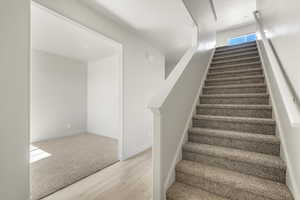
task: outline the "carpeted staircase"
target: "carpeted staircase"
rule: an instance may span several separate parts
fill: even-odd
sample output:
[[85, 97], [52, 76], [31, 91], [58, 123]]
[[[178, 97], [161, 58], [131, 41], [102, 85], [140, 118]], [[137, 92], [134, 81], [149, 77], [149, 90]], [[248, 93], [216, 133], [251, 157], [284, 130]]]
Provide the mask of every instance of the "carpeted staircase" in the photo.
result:
[[223, 47], [217, 48], [199, 101], [193, 121], [193, 126], [189, 131], [189, 141], [183, 147], [183, 160], [176, 165], [176, 181], [167, 191], [167, 200], [224, 200], [228, 199], [235, 200], [292, 200], [293, 198], [285, 183], [286, 175], [286, 164], [279, 156], [280, 152], [280, 143], [279, 138], [275, 136], [276, 122], [273, 117], [267, 88], [257, 48], [255, 41], [241, 45]]

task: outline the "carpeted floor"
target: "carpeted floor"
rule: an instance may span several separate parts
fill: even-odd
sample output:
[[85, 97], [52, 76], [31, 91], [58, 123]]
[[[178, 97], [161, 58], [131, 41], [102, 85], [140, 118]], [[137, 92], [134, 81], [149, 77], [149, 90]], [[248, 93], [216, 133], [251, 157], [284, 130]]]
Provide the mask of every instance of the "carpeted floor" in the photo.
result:
[[92, 134], [81, 134], [78, 135], [43, 141], [32, 144], [32, 145], [37, 148], [51, 155], [49, 157], [31, 163], [30, 167], [31, 179], [31, 199], [34, 200], [40, 199], [61, 189], [102, 169], [118, 161], [118, 144], [117, 140]]

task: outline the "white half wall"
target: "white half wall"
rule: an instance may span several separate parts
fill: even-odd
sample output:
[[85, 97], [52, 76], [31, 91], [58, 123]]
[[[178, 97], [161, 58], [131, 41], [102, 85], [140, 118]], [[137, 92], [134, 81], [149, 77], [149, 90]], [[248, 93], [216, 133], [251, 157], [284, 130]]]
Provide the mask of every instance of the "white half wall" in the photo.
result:
[[121, 104], [120, 87], [121, 73], [120, 60], [119, 56], [113, 56], [111, 57], [105, 58], [98, 61], [88, 63], [88, 71], [87, 75], [88, 79], [87, 88], [87, 131], [94, 134], [101, 135], [117, 139], [120, 139], [120, 124], [121, 116], [120, 108], [121, 110], [120, 102]]
[[61, 14], [114, 40], [122, 44], [123, 50], [123, 117], [123, 158], [124, 159], [128, 158], [152, 146], [152, 116], [151, 111], [147, 109], [149, 101], [161, 87], [164, 81], [164, 55], [159, 51], [143, 40], [141, 36], [135, 33], [130, 29], [116, 23], [105, 16], [87, 7], [78, 1], [58, 0], [34, 0], [38, 3]]
[[217, 32], [217, 46], [224, 46], [228, 44], [228, 40], [234, 37], [239, 37], [237, 36], [245, 35], [251, 33], [255, 33], [256, 31], [256, 24], [251, 24], [240, 27], [223, 31]]
[[33, 50], [32, 53], [31, 78], [31, 135], [31, 142], [60, 137], [81, 133], [86, 131], [86, 95], [87, 79], [86, 81], [87, 71], [87, 64], [83, 62], [57, 55], [41, 51]]
[[0, 199], [7, 200], [29, 200], [29, 98], [30, 46], [30, 0], [1, 0], [0, 13], [0, 73], [0, 89], [1, 93], [0, 104], [0, 189]]
[[209, 0], [204, 1], [194, 0], [184, 0], [185, 5], [191, 14], [197, 25], [198, 30], [198, 36], [199, 40], [185, 53], [168, 77], [160, 92], [153, 98], [149, 106], [153, 113], [153, 130], [154, 134], [153, 141], [153, 199], [158, 200], [165, 200], [168, 187], [175, 181], [175, 167], [177, 163], [181, 158], [182, 145], [186, 142], [188, 130], [190, 125], [194, 110], [198, 101], [202, 86], [204, 82], [206, 73], [213, 54], [216, 43], [215, 21]]

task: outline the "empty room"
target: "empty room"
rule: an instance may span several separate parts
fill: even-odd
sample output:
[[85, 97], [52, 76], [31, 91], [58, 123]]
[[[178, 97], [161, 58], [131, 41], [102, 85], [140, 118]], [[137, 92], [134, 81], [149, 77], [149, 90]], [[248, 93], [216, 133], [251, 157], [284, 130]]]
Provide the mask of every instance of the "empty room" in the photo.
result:
[[121, 153], [121, 113], [121, 66], [122, 46], [118, 43], [78, 24], [56, 13], [37, 4], [32, 4], [31, 24], [32, 22], [31, 84], [30, 159], [31, 196], [33, 200], [40, 199], [53, 193], [71, 184], [119, 161]]

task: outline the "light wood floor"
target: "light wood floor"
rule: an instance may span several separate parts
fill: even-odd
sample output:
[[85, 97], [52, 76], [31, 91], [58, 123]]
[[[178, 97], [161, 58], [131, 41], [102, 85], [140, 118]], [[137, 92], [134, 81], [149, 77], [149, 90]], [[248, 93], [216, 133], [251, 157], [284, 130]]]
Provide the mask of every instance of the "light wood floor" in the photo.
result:
[[49, 196], [42, 200], [151, 200], [152, 194], [152, 159], [151, 150], [148, 150], [140, 154], [135, 157], [128, 160], [119, 162], [107, 168], [72, 185]]

